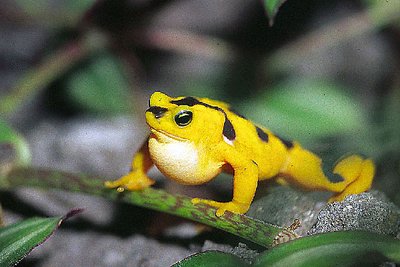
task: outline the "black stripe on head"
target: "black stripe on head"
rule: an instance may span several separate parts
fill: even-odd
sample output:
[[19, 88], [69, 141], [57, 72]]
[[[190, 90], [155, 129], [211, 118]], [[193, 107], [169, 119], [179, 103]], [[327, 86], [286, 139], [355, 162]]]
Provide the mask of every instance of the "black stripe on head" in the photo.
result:
[[265, 133], [262, 129], [257, 126], [256, 127], [255, 125], [258, 136], [262, 141], [267, 142], [269, 141], [269, 137], [267, 133]]
[[157, 106], [152, 106], [146, 110], [146, 112], [150, 112], [153, 113], [156, 119], [161, 118], [165, 113], [168, 109], [166, 108], [161, 107]]
[[185, 105], [189, 106], [200, 105], [216, 110], [223, 112], [226, 115], [224, 111], [220, 108], [219, 107], [210, 105], [206, 103], [202, 102], [197, 99], [193, 97], [185, 97], [185, 98], [178, 100], [174, 100], [170, 101], [170, 103], [178, 105]]
[[233, 140], [236, 138], [236, 134], [234, 128], [232, 124], [225, 114], [225, 120], [223, 128], [223, 135], [228, 139], [232, 141]]
[[285, 145], [287, 149], [291, 149], [294, 145], [293, 142], [282, 138], [276, 135], [277, 138]]
[[174, 100], [170, 101], [170, 103], [178, 105], [182, 105], [193, 106], [197, 104], [203, 104], [204, 106], [204, 103], [200, 102], [200, 101], [193, 97], [186, 97], [179, 100]]
[[233, 126], [231, 122], [228, 118], [224, 110], [219, 107], [210, 105], [206, 103], [202, 102], [197, 99], [193, 97], [186, 97], [179, 100], [174, 100], [170, 101], [170, 103], [178, 105], [185, 105], [189, 106], [200, 105], [219, 111], [223, 113], [225, 117], [225, 119], [223, 129], [223, 133], [222, 133], [227, 139], [232, 141], [236, 138], [236, 134]]

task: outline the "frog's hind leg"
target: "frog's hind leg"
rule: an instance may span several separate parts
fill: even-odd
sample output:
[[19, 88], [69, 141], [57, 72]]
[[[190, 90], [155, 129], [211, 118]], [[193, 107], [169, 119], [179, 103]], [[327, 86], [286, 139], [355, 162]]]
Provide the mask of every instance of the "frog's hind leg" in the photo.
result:
[[339, 201], [344, 199], [347, 195], [360, 193], [369, 189], [372, 183], [374, 172], [374, 165], [371, 160], [362, 158], [361, 156], [355, 155], [348, 156], [337, 163], [330, 174], [333, 175], [325, 175], [322, 166], [322, 162], [320, 158], [311, 152], [301, 148], [298, 144], [289, 151], [288, 161], [282, 170], [281, 173], [286, 181], [308, 190], [317, 190], [330, 191], [336, 193], [329, 201]]
[[346, 180], [351, 181], [345, 188], [343, 191], [332, 196], [329, 200], [329, 202], [337, 201], [341, 201], [347, 196], [351, 194], [356, 194], [364, 192], [370, 189], [372, 184], [375, 173], [375, 166], [371, 159], [364, 159], [358, 155], [351, 155], [344, 158], [337, 163], [333, 170], [333, 174], [338, 174]]

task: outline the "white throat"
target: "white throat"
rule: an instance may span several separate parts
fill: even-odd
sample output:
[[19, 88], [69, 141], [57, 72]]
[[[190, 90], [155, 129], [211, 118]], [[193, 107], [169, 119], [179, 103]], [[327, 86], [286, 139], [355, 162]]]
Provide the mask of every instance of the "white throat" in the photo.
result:
[[194, 184], [197, 179], [199, 158], [197, 150], [194, 144], [189, 141], [185, 141], [171, 140], [167, 143], [163, 142], [159, 142], [154, 138], [149, 138], [149, 152], [154, 163], [162, 173], [172, 179], [184, 184]]

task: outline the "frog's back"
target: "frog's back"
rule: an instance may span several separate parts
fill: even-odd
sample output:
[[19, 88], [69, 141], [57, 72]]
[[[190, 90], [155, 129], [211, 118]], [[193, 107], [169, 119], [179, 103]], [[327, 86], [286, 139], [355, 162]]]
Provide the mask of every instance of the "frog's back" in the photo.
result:
[[250, 158], [258, 165], [259, 171], [259, 180], [270, 178], [275, 176], [279, 173], [286, 161], [288, 153], [287, 152], [289, 148], [284, 144], [283, 140], [276, 136], [269, 130], [264, 127], [260, 126], [245, 118], [236, 114], [229, 114], [233, 125], [237, 133], [234, 145], [242, 154], [246, 154], [248, 158]]
[[280, 171], [287, 160], [288, 151], [293, 146], [292, 142], [284, 140], [267, 129], [254, 123], [232, 109], [229, 104], [224, 102], [201, 97], [200, 101], [213, 107], [220, 108], [226, 115], [228, 119], [232, 124], [235, 135], [234, 139], [230, 140], [224, 138], [227, 143], [233, 146], [238, 150], [240, 154], [253, 161], [258, 165], [259, 171], [259, 180], [270, 178], [276, 176]]
[[202, 98], [200, 101], [214, 107], [218, 107], [226, 114], [227, 118], [231, 123], [234, 131], [234, 137], [231, 141], [224, 137], [224, 141], [233, 146], [243, 155], [255, 162], [259, 168], [259, 179], [264, 179], [272, 177], [278, 174], [287, 160], [287, 152], [293, 145], [293, 143], [286, 141], [275, 135], [269, 130], [254, 123], [232, 109], [229, 104], [219, 101], [213, 100], [206, 98]]

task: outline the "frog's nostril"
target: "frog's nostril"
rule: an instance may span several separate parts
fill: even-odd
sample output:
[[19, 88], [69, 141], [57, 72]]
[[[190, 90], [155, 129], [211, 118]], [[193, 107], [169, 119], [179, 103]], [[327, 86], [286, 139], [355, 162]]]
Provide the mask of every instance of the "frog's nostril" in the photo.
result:
[[167, 109], [162, 107], [156, 106], [152, 106], [146, 110], [146, 112], [150, 112], [153, 113], [156, 119], [161, 118], [167, 110]]

